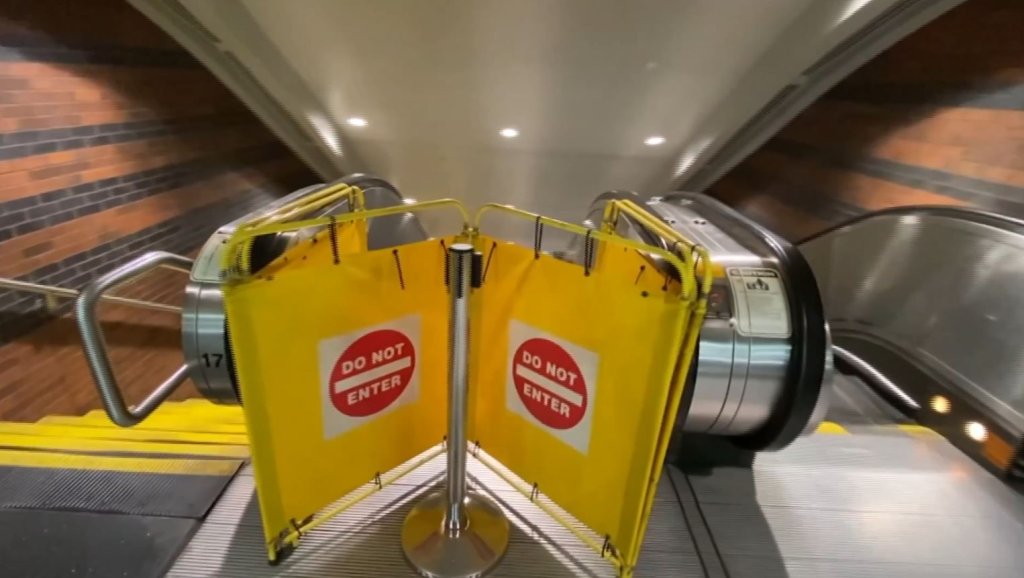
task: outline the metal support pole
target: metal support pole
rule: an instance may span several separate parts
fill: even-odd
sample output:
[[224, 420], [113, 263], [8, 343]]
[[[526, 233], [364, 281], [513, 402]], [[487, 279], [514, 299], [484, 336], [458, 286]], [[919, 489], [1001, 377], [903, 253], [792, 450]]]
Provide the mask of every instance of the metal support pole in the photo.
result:
[[450, 249], [448, 261], [449, 297], [449, 363], [448, 372], [449, 394], [448, 398], [447, 473], [448, 508], [445, 525], [448, 530], [458, 532], [466, 523], [463, 503], [466, 493], [466, 425], [469, 355], [469, 319], [468, 315], [472, 256], [472, 246], [457, 244]]
[[407, 559], [421, 575], [431, 578], [474, 578], [485, 575], [500, 561], [508, 546], [509, 524], [499, 507], [490, 499], [466, 490], [466, 471], [467, 453], [466, 424], [469, 366], [469, 300], [475, 278], [473, 270], [480, 260], [474, 260], [472, 245], [455, 244], [449, 248], [447, 277], [450, 297], [448, 339], [448, 378], [449, 384], [448, 410], [447, 481], [445, 490], [430, 494], [418, 503], [407, 515], [402, 532], [402, 546]]

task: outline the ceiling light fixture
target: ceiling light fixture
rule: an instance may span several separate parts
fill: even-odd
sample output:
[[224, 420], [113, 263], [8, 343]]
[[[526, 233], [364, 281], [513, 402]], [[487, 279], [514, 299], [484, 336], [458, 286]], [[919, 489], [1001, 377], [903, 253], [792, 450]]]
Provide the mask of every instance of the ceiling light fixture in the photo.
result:
[[355, 127], [364, 127], [368, 125], [368, 121], [364, 118], [360, 117], [351, 117], [346, 120], [348, 125]]
[[644, 139], [644, 144], [648, 146], [658, 146], [662, 144], [666, 141], [665, 137], [661, 136], [652, 136]]
[[500, 129], [499, 134], [503, 137], [509, 139], [517, 137], [519, 133], [518, 129], [511, 127]]

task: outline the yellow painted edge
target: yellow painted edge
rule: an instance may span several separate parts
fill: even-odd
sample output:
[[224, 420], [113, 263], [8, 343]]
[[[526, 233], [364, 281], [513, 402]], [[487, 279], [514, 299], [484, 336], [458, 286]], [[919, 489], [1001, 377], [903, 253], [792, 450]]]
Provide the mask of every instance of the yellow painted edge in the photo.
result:
[[142, 441], [62, 438], [58, 437], [17, 434], [0, 434], [0, 447], [8, 448], [53, 450], [87, 452], [144, 453], [233, 458], [245, 458], [249, 456], [249, 449], [244, 446], [228, 446], [207, 444], [169, 443]]
[[155, 411], [153, 415], [166, 414], [185, 414], [219, 416], [233, 417], [243, 415], [241, 407], [221, 406], [216, 406], [212, 404], [201, 405], [199, 404], [191, 404], [189, 405], [162, 405]]
[[0, 434], [14, 434], [76, 438], [153, 441], [158, 442], [178, 442], [243, 446], [248, 446], [248, 436], [242, 434], [192, 432], [181, 432], [128, 428], [100, 427], [36, 423], [0, 422]]
[[203, 398], [188, 398], [178, 401], [168, 401], [161, 404], [160, 408], [169, 407], [204, 407], [228, 410], [234, 410], [243, 411], [240, 405], [221, 404], [215, 403]]
[[916, 424], [897, 424], [896, 427], [900, 430], [910, 435], [930, 437], [934, 436], [941, 437], [941, 436], [928, 427]]
[[[205, 423], [201, 420], [192, 421], [176, 420], [167, 420], [159, 417], [143, 420], [145, 421], [132, 429], [147, 430], [158, 430], [184, 432], [195, 432], [241, 434], [246, 434], [245, 425], [229, 424]], [[104, 415], [100, 417], [85, 416], [81, 417], [61, 416], [48, 416], [41, 419], [36, 423], [49, 424], [100, 427], [109, 427], [114, 428], [119, 427], [109, 421], [110, 420]]]
[[[227, 414], [216, 412], [210, 412], [205, 409], [189, 410], [176, 408], [167, 412], [160, 408], [146, 419], [162, 418], [168, 420], [178, 420], [184, 423], [192, 423], [196, 422], [225, 424], [230, 425], [244, 425], [244, 418], [241, 413]], [[96, 410], [86, 413], [83, 417], [94, 418], [109, 421], [107, 414], [101, 410]]]
[[233, 475], [242, 462], [238, 460], [172, 459], [137, 457], [103, 456], [70, 454], [55, 452], [7, 450], [0, 449], [0, 466], [26, 467], [143, 473], [156, 474], [220, 476]]
[[818, 427], [815, 433], [822, 434], [839, 435], [843, 435], [851, 433], [845, 428], [837, 423], [825, 421], [821, 423]]

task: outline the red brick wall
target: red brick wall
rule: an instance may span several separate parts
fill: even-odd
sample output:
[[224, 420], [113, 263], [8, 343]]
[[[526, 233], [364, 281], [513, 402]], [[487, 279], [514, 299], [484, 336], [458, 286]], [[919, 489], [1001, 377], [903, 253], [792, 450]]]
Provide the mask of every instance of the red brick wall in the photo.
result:
[[[0, 277], [76, 288], [137, 254], [158, 249], [192, 255], [214, 228], [280, 195], [315, 181], [315, 176], [279, 142], [211, 74], [153, 25], [122, 0], [9, 0], [0, 5]], [[51, 314], [34, 295], [0, 289], [0, 419], [33, 420], [48, 414], [80, 414], [100, 405], [81, 353], [81, 345], [67, 305]], [[181, 363], [179, 318], [171, 314], [103, 304], [101, 308], [116, 373], [135, 401]], [[180, 273], [160, 272], [123, 290], [125, 295], [180, 304], [185, 278]], [[195, 394], [190, 383], [180, 395]]]
[[896, 206], [922, 204], [967, 205], [1024, 218], [1024, 3], [1017, 0], [970, 0], [917, 31], [860, 69], [812, 105], [762, 148], [710, 188], [709, 192], [791, 239], [799, 239], [866, 212]]

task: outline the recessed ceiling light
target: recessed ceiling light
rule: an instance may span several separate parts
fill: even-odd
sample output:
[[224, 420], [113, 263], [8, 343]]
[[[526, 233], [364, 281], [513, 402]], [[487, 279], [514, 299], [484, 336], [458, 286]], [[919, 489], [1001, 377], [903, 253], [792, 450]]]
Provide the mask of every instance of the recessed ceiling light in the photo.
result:
[[661, 136], [651, 136], [644, 140], [644, 144], [648, 146], [657, 146], [662, 144], [666, 141], [665, 137]]
[[364, 127], [368, 125], [368, 121], [361, 117], [351, 117], [346, 120], [348, 125], [356, 127]]
[[511, 127], [507, 127], [509, 128], [504, 128], [499, 131], [499, 133], [502, 137], [510, 139], [517, 137], [519, 133], [518, 129]]

